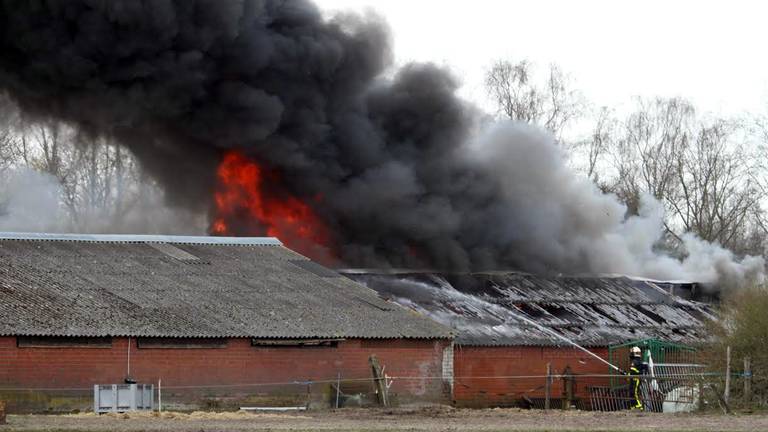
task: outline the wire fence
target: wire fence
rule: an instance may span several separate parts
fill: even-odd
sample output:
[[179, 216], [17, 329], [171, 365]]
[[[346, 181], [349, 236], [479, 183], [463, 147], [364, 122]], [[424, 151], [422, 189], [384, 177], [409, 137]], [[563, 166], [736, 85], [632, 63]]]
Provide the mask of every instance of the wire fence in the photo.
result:
[[[628, 376], [613, 374], [585, 374], [573, 373], [568, 369], [547, 374], [521, 375], [495, 375], [437, 376], [385, 375], [381, 378], [367, 377], [344, 377], [340, 374], [335, 377], [240, 383], [215, 383], [189, 385], [159, 382], [154, 383], [157, 393], [155, 400], [169, 408], [182, 401], [201, 398], [210, 401], [200, 406], [205, 409], [224, 409], [246, 406], [293, 406], [338, 408], [373, 406], [379, 404], [378, 391], [390, 392], [396, 402], [399, 396], [417, 395], [425, 389], [443, 388], [446, 402], [468, 407], [512, 406], [535, 409], [573, 409], [603, 411], [615, 411], [631, 409], [658, 412], [677, 412], [698, 410], [708, 403], [717, 405], [723, 397], [713, 397], [723, 390], [712, 383], [723, 381], [723, 373], [708, 371], [704, 366], [695, 364], [657, 364], [652, 374]], [[35, 411], [51, 410], [46, 404], [62, 403], [62, 395], [70, 394], [88, 406], [94, 386], [83, 387], [0, 387], [0, 399], [5, 399], [11, 411], [33, 398], [36, 402]], [[732, 373], [734, 387], [753, 377], [742, 372]], [[222, 400], [236, 405], [223, 405]]]

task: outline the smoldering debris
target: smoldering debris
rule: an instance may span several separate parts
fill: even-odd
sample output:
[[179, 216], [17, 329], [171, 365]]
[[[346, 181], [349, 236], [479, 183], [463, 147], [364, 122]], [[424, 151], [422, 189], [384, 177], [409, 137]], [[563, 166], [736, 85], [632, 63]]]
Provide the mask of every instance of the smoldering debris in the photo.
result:
[[682, 293], [686, 284], [664, 283], [618, 277], [547, 277], [516, 273], [437, 274], [420, 272], [383, 274], [385, 273], [346, 273], [350, 278], [378, 292], [380, 296], [426, 316], [455, 330], [457, 344], [478, 345], [552, 345], [569, 346], [571, 342], [589, 346], [603, 346], [635, 339], [654, 338], [691, 344], [706, 341], [709, 323], [717, 318], [708, 304], [686, 300], [668, 292], [672, 286], [677, 293]]

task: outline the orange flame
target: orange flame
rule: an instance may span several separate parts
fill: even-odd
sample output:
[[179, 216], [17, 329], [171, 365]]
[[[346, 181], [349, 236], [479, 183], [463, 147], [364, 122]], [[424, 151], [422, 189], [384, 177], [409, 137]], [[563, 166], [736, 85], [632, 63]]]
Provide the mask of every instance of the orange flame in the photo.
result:
[[327, 246], [330, 242], [329, 230], [309, 205], [293, 196], [275, 196], [275, 187], [266, 189], [265, 180], [275, 184], [279, 182], [278, 176], [266, 170], [255, 161], [248, 158], [238, 151], [229, 151], [224, 156], [217, 170], [217, 189], [214, 196], [215, 214], [209, 230], [212, 235], [265, 235], [279, 238], [286, 246], [317, 261], [330, 265], [335, 262]]

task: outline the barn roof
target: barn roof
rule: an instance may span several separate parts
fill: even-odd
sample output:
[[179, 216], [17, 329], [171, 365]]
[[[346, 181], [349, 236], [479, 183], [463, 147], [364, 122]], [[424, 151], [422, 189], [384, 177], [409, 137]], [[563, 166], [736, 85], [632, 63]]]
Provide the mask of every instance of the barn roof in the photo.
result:
[[451, 336], [449, 329], [398, 305], [383, 300], [373, 291], [307, 259], [283, 246], [274, 238], [248, 238], [92, 235], [67, 235], [0, 233], [0, 335], [202, 337], [313, 338], [445, 338]]
[[566, 345], [566, 343], [536, 326], [540, 325], [585, 346], [602, 346], [645, 338], [654, 338], [672, 342], [697, 343], [707, 339], [706, 323], [715, 318], [708, 305], [682, 298], [678, 293], [690, 292], [696, 285], [688, 283], [651, 281], [620, 277], [546, 277], [509, 272], [460, 274], [415, 273], [379, 274], [349, 272], [348, 276], [376, 290], [383, 297], [430, 316], [437, 321], [455, 329], [457, 344], [486, 346], [501, 345], [511, 346]]

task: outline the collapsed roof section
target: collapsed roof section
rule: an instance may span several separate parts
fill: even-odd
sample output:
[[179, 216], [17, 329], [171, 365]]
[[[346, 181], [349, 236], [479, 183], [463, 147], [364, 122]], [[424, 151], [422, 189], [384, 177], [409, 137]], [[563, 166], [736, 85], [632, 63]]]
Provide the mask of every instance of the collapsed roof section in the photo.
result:
[[682, 298], [675, 293], [691, 291], [693, 287], [686, 283], [639, 280], [623, 277], [545, 277], [515, 273], [481, 273], [454, 275], [431, 273], [416, 273], [382, 274], [350, 272], [347, 276], [376, 290], [383, 297], [422, 313], [455, 330], [457, 344], [483, 346], [522, 346], [567, 345], [538, 326], [542, 326], [584, 346], [604, 346], [638, 339], [651, 338], [684, 343], [696, 343], [707, 339], [706, 323], [716, 318], [708, 305]]

